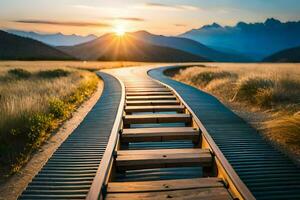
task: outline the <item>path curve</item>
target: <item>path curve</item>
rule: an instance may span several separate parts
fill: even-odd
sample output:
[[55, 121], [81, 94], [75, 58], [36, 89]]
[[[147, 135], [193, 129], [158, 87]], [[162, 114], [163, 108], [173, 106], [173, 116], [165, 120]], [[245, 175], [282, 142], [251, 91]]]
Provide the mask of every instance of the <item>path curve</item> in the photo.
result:
[[254, 128], [225, 106], [217, 99], [211, 95], [193, 87], [174, 80], [164, 75], [165, 71], [177, 68], [179, 66], [167, 66], [150, 70], [148, 73], [151, 77], [174, 88], [178, 93], [188, 104], [206, 128], [227, 159], [240, 177], [257, 199], [300, 199], [300, 169], [288, 158], [282, 153], [277, 150], [270, 144], [262, 138]]

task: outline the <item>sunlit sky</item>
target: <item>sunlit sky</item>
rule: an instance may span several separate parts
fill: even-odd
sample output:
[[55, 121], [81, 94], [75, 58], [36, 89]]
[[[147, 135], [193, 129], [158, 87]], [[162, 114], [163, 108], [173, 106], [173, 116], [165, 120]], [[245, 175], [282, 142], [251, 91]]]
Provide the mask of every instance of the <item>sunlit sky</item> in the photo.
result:
[[266, 18], [273, 17], [285, 21], [296, 21], [300, 20], [300, 0], [185, 0], [99, 0], [0, 0], [0, 29], [17, 29], [34, 31], [48, 33], [54, 33], [61, 32], [65, 34], [81, 34], [79, 35], [93, 34], [100, 35], [105, 33], [114, 31], [119, 26], [124, 27], [125, 31], [129, 31], [145, 30], [157, 34], [174, 35], [179, 34], [193, 28], [199, 28], [200, 26], [216, 22], [222, 25], [235, 25], [238, 21], [253, 22], [263, 22]]

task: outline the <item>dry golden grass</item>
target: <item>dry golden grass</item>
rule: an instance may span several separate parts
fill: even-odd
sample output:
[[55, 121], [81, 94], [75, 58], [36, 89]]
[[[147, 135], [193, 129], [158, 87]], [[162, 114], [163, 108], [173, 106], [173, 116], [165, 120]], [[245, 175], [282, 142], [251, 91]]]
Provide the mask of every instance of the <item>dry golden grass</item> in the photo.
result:
[[72, 115], [72, 112], [95, 91], [99, 80], [94, 71], [102, 69], [145, 65], [149, 65], [152, 63], [132, 62], [93, 62], [71, 61], [1, 61], [0, 64], [0, 179], [5, 176], [18, 171], [28, 160], [33, 152], [38, 149], [49, 136], [67, 119]]
[[40, 111], [45, 111], [48, 105], [47, 100], [51, 98], [59, 98], [67, 96], [75, 90], [79, 85], [83, 78], [87, 78], [87, 72], [75, 72], [66, 77], [62, 77], [53, 79], [39, 78], [21, 79], [19, 80], [12, 78], [12, 80], [2, 81], [1, 80], [0, 91], [1, 96], [0, 101], [0, 120], [0, 127], [2, 128], [13, 118], [21, 113], [28, 113]]
[[249, 111], [254, 110], [263, 112], [267, 112], [271, 116], [272, 120], [267, 120], [261, 123], [263, 129], [263, 133], [271, 140], [294, 153], [299, 157], [300, 155], [300, 120], [299, 116], [300, 104], [300, 64], [259, 64], [255, 63], [251, 64], [213, 63], [206, 63], [202, 66], [198, 66], [192, 67], [179, 71], [173, 78], [199, 88], [214, 95], [226, 103], [231, 104], [240, 104]]
[[21, 166], [26, 163], [32, 152], [37, 149], [64, 120], [68, 118], [75, 109], [96, 90], [99, 78], [94, 73], [84, 70], [56, 65], [51, 62], [51, 65], [40, 67], [37, 65], [32, 65], [28, 62], [8, 62], [11, 64], [1, 63], [0, 72], [0, 166], [1, 176], [9, 173], [18, 171]]
[[68, 118], [77, 107], [95, 91], [98, 83], [98, 77], [92, 72], [97, 70], [111, 68], [146, 65], [151, 63], [131, 62], [93, 62], [71, 61], [2, 61], [0, 64], [0, 176], [18, 171], [29, 159], [32, 152], [40, 147], [40, 146], [61, 123]]
[[299, 137], [300, 131], [300, 112], [298, 112], [292, 115], [285, 115], [281, 117], [276, 118], [272, 120], [266, 121], [264, 124], [264, 128], [263, 130], [266, 135], [267, 136], [273, 141], [280, 144], [296, 154], [296, 155], [300, 155], [300, 135]]
[[25, 67], [27, 69], [38, 70], [46, 68], [75, 68], [84, 69], [92, 71], [96, 70], [112, 68], [126, 67], [133, 66], [139, 66], [149, 64], [151, 63], [135, 62], [108, 62], [86, 61], [1, 61], [0, 64], [0, 72], [1, 74], [1, 70], [5, 70], [5, 68], [10, 67], [21, 68]]

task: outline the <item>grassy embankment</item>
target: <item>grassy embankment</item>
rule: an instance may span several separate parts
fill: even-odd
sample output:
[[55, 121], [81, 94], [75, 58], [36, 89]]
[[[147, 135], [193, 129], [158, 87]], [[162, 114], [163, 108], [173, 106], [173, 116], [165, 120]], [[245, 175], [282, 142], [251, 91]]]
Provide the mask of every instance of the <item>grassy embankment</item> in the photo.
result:
[[27, 162], [32, 152], [38, 149], [43, 143], [63, 121], [69, 118], [74, 110], [96, 90], [99, 79], [95, 74], [87, 71], [65, 68], [27, 68], [0, 67], [0, 153], [1, 151], [0, 161], [1, 175], [7, 175], [18, 171], [23, 164]]
[[31, 154], [39, 148], [55, 131], [65, 120], [69, 118], [79, 105], [89, 97], [96, 90], [98, 82], [97, 75], [88, 71], [95, 71], [101, 69], [132, 66], [142, 65], [146, 63], [132, 62], [93, 62], [71, 61], [0, 61], [0, 177], [8, 175], [18, 171], [29, 159]]
[[[220, 64], [210, 63], [205, 67], [201, 66], [188, 68], [180, 71], [173, 78], [177, 80], [199, 88], [207, 92], [212, 94], [228, 105], [233, 106], [240, 111], [256, 112], [266, 114], [269, 116], [261, 121], [258, 126], [262, 133], [273, 142], [289, 152], [292, 152], [296, 158], [300, 159], [300, 70], [299, 65], [295, 64]], [[252, 117], [256, 118], [255, 114]]]

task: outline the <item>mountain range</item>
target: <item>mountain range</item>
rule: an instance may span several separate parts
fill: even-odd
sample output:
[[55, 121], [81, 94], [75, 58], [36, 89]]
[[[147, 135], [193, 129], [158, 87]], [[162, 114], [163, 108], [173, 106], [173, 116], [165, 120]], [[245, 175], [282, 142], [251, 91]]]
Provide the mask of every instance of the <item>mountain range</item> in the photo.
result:
[[47, 45], [41, 42], [28, 38], [17, 36], [0, 30], [0, 60], [72, 60], [75, 58], [73, 57], [68, 55], [53, 47]]
[[206, 46], [201, 43], [194, 40], [189, 39], [185, 38], [168, 36], [159, 35], [155, 35], [145, 31], [140, 31], [132, 33], [131, 34], [132, 36], [140, 40], [156, 45], [173, 48], [176, 49], [191, 53], [192, 54], [205, 57], [209, 59], [209, 60], [221, 62], [235, 62], [252, 61], [249, 57], [233, 52], [229, 53], [225, 53], [220, 51], [215, 50]]
[[178, 36], [169, 36], [157, 35], [144, 31], [139, 31], [130, 33], [126, 33], [124, 37], [118, 37], [114, 34], [108, 34], [98, 37], [94, 35], [85, 36], [56, 34], [42, 34], [31, 32], [12, 30], [8, 30], [12, 33], [1, 31], [0, 38], [0, 59], [55, 59], [62, 60], [69, 59], [92, 60], [108, 60], [112, 61], [119, 60], [144, 61], [155, 62], [181, 62], [204, 61], [227, 62], [251, 62], [255, 61], [274, 62], [299, 62], [300, 30], [300, 22], [284, 22], [271, 18], [262, 23], [248, 23], [240, 22], [235, 26], [221, 26], [216, 23], [210, 25], [206, 25], [198, 29], [194, 29]]
[[[138, 55], [144, 51], [146, 46], [151, 46], [157, 48], [155, 49], [162, 48], [169, 51], [172, 49], [173, 52], [180, 52], [185, 55], [189, 54], [201, 58], [201, 60], [208, 60], [221, 62], [225, 62], [250, 61], [250, 59], [245, 56], [235, 54], [223, 53], [207, 47], [199, 42], [189, 39], [169, 36], [155, 35], [145, 31], [137, 31], [139, 32], [126, 33], [126, 38], [120, 38], [120, 42], [125, 46], [129, 46], [127, 53], [132, 52], [137, 55]], [[99, 56], [105, 54], [104, 58], [105, 57], [109, 57], [107, 55], [113, 48], [117, 48], [114, 34], [107, 34], [87, 43], [82, 44], [71, 47], [66, 46], [64, 47], [57, 47], [61, 50], [71, 55], [81, 59], [98, 59], [104, 56]], [[140, 52], [135, 52], [135, 49], [139, 49]], [[176, 58], [177, 61], [180, 58]], [[139, 58], [142, 59], [143, 57]]]
[[29, 38], [34, 39], [49, 45], [54, 46], [71, 46], [87, 42], [93, 40], [97, 38], [97, 36], [91, 34], [86, 36], [82, 36], [74, 34], [70, 35], [65, 35], [61, 33], [51, 34], [42, 34], [34, 32], [29, 32], [17, 30], [6, 30], [6, 32], [16, 35]]
[[198, 61], [210, 61], [207, 58], [177, 49], [152, 44], [139, 39], [132, 34], [128, 33], [121, 37], [115, 36], [117, 35], [110, 33], [112, 34], [106, 34], [92, 41], [85, 43], [73, 46], [69, 46], [57, 47], [62, 51], [79, 59], [84, 60], [91, 60], [114, 61], [118, 60], [129, 61], [133, 61], [166, 62], [175, 62]]
[[271, 18], [262, 23], [250, 23], [240, 22], [233, 26], [222, 26], [216, 23], [203, 26], [198, 29], [190, 30], [178, 36], [182, 37], [192, 39], [217, 50], [225, 52], [239, 52], [242, 54], [250, 56], [258, 61], [269, 55], [285, 49], [295, 47], [300, 45], [300, 21], [296, 22], [282, 22], [273, 18]]

